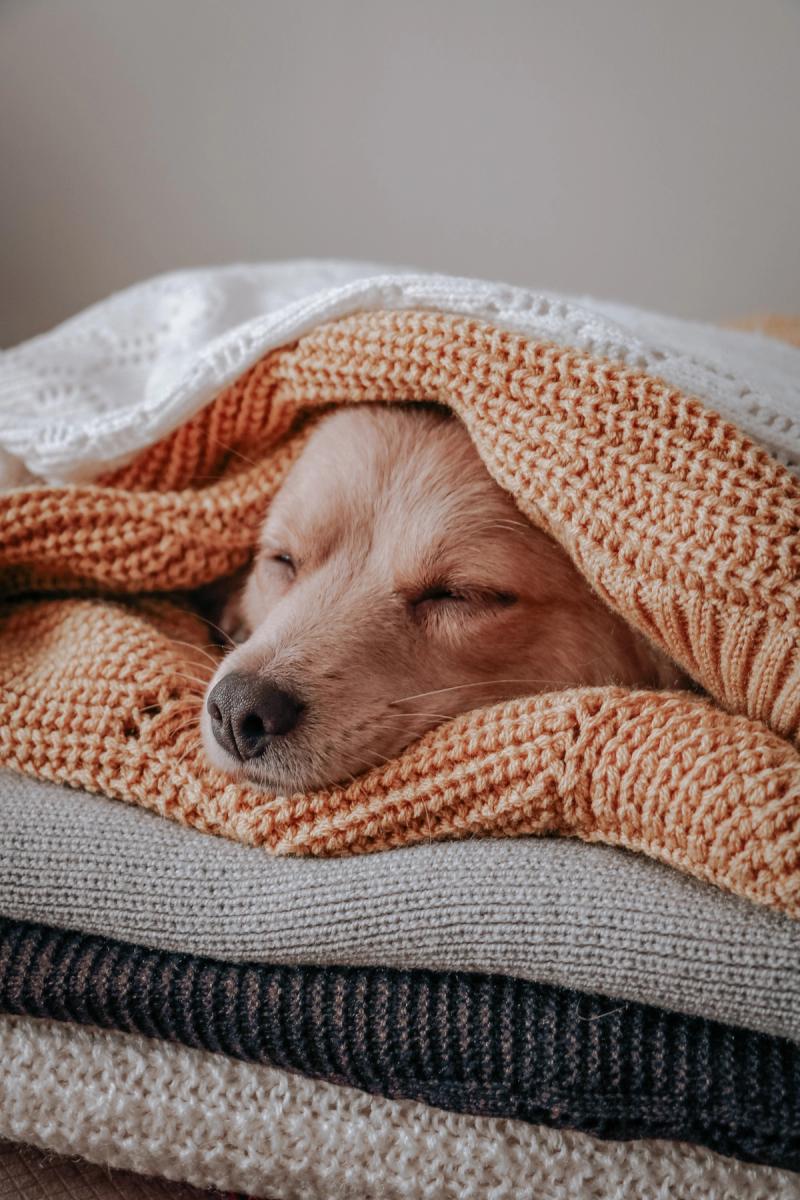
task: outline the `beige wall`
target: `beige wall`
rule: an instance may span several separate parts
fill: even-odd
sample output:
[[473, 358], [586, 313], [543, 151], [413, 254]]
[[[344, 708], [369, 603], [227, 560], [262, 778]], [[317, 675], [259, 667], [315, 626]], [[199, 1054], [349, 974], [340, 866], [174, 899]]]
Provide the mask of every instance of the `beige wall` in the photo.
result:
[[800, 4], [793, 0], [320, 0], [6, 0], [0, 7], [1, 249], [0, 339], [6, 345], [40, 330], [109, 292], [162, 269], [213, 262], [304, 255], [368, 257], [622, 299], [687, 315], [719, 317], [760, 309], [800, 310]]

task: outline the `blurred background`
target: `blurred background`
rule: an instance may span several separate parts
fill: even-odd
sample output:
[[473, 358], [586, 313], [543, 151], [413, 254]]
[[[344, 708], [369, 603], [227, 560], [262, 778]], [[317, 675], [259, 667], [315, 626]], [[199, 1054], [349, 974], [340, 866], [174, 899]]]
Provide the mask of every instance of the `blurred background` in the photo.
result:
[[622, 300], [693, 318], [724, 319], [755, 311], [800, 309], [800, 3], [790, 0], [404, 0], [4, 0], [0, 5], [1, 254], [0, 341], [6, 346], [45, 329], [96, 299], [154, 273], [185, 266], [299, 256], [358, 257]]

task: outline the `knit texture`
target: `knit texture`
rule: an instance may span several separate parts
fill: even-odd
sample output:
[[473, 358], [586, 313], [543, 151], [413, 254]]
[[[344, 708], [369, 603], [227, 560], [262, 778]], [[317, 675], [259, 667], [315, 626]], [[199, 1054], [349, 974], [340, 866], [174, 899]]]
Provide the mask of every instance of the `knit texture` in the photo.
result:
[[232, 964], [157, 951], [3, 919], [0, 923], [0, 1011], [76, 1022], [173, 1040], [247, 1060], [291, 1069], [388, 1097], [418, 1100], [457, 1112], [506, 1117], [576, 1129], [607, 1138], [670, 1138], [704, 1145], [723, 1154], [800, 1171], [800, 1047], [788, 1041], [638, 1005], [500, 976], [391, 971], [380, 968], [298, 968]]
[[655, 1142], [613, 1143], [507, 1120], [458, 1116], [415, 1103], [385, 1100], [292, 1074], [136, 1036], [82, 1030], [29, 1018], [0, 1018], [0, 1059], [9, 1069], [0, 1073], [0, 1135], [126, 1169], [289, 1200], [646, 1200], [799, 1200], [800, 1178], [794, 1173], [745, 1165], [681, 1143]]
[[78, 1159], [46, 1154], [29, 1146], [3, 1142], [0, 1146], [0, 1200], [204, 1200], [225, 1200], [221, 1193], [201, 1192], [186, 1185], [105, 1169]]
[[708, 1017], [800, 1041], [800, 924], [788, 917], [731, 896], [645, 858], [618, 849], [561, 838], [480, 839], [435, 843], [347, 859], [279, 858], [221, 839], [207, 837], [133, 807], [0, 771], [0, 914], [159, 948], [241, 962], [366, 965], [492, 972], [573, 987]]
[[[359, 313], [385, 310], [434, 311], [467, 316], [534, 341], [574, 348], [664, 380], [681, 391], [697, 396], [795, 471], [800, 473], [800, 351], [769, 337], [668, 317], [617, 303], [554, 294], [480, 280], [423, 274], [362, 262], [300, 260], [280, 263], [251, 263], [175, 272], [149, 279], [104, 300], [48, 332], [0, 355], [0, 488], [22, 484], [26, 477], [50, 483], [87, 482], [177, 429], [269, 351], [294, 342], [324, 322]], [[788, 339], [800, 326], [800, 320], [781, 319], [779, 333]]]
[[[267, 504], [302, 441], [289, 435], [302, 411], [330, 403], [434, 399], [448, 405], [463, 419], [490, 472], [514, 496], [522, 512], [561, 541], [601, 596], [683, 666], [716, 701], [611, 688], [574, 691], [518, 701], [461, 718], [433, 732], [399, 759], [346, 788], [278, 800], [228, 782], [205, 766], [192, 722], [197, 705], [181, 678], [202, 661], [174, 639], [204, 644], [206, 633], [163, 603], [136, 608], [87, 599], [33, 601], [7, 607], [0, 644], [2, 761], [16, 769], [139, 802], [198, 826], [284, 852], [339, 853], [383, 848], [445, 836], [558, 832], [630, 846], [757, 901], [800, 913], [800, 762], [795, 745], [800, 724], [800, 651], [797, 644], [798, 485], [789, 472], [715, 414], [656, 379], [568, 350], [533, 344], [474, 322], [436, 315], [395, 313], [350, 317], [269, 355], [189, 423], [98, 487], [21, 490], [2, 497], [0, 563], [6, 588], [22, 590], [87, 586], [124, 592], [192, 588], [244, 563]], [[243, 445], [256, 466], [235, 457]]]

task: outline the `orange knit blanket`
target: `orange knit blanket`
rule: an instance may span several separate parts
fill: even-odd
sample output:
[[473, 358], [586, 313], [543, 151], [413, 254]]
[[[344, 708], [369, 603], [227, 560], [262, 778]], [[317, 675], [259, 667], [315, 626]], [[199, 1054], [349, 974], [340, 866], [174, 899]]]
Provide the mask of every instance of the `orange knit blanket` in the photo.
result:
[[[724, 420], [657, 379], [572, 351], [526, 341], [470, 320], [434, 314], [388, 313], [355, 316], [327, 325], [266, 356], [190, 422], [98, 485], [20, 490], [0, 496], [0, 580], [7, 595], [0, 619], [0, 764], [143, 805], [199, 828], [283, 853], [360, 852], [450, 836], [558, 833], [625, 845], [755, 900], [800, 915], [800, 655], [798, 644], [799, 485], [793, 476]], [[522, 512], [563, 544], [603, 598], [682, 665], [710, 697], [605, 688], [543, 695], [464, 715], [428, 734], [396, 760], [346, 787], [276, 798], [227, 780], [205, 764], [197, 737], [200, 689], [211, 668], [207, 631], [183, 601], [141, 594], [188, 591], [244, 564], [270, 498], [301, 445], [315, 407], [361, 401], [439, 400], [463, 419], [489, 471], [514, 496]]]

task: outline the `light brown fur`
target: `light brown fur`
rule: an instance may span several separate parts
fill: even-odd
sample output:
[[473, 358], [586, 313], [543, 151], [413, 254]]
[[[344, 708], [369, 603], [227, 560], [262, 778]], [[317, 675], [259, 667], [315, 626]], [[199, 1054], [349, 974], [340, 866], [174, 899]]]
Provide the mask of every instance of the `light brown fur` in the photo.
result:
[[[277, 791], [309, 789], [351, 777], [390, 758], [427, 729], [460, 712], [517, 696], [581, 685], [682, 686], [681, 672], [597, 598], [564, 551], [549, 537], [526, 522], [510, 497], [489, 476], [462, 424], [438, 412], [416, 408], [365, 406], [337, 411], [320, 423], [272, 504], [263, 527], [257, 558], [240, 597], [229, 607], [226, 623], [239, 626], [245, 640], [226, 657], [210, 687], [231, 671], [254, 673], [297, 695], [305, 707], [296, 729], [273, 739], [264, 754], [241, 764], [216, 743], [204, 710], [203, 735], [207, 755], [216, 766]], [[278, 559], [289, 554], [295, 566]]]

